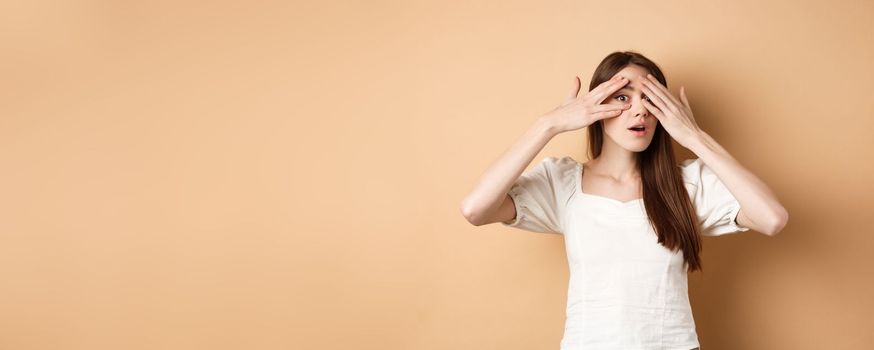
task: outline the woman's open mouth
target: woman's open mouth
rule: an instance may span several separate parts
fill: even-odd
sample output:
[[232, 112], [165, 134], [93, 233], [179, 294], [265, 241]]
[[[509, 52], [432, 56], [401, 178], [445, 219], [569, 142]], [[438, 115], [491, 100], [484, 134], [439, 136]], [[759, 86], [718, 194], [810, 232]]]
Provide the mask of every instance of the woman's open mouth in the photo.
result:
[[645, 127], [645, 126], [640, 125], [642, 126], [635, 126], [627, 129], [635, 136], [640, 137], [647, 135], [647, 131]]

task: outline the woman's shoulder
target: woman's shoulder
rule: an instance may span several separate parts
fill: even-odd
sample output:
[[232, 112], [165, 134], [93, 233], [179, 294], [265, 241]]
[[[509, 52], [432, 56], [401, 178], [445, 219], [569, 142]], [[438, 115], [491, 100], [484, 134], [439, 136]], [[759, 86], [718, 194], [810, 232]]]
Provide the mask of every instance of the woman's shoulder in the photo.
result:
[[545, 172], [548, 178], [556, 187], [561, 189], [565, 194], [572, 194], [575, 188], [575, 184], [579, 181], [579, 174], [581, 163], [571, 156], [549, 156], [542, 159], [538, 166], [539, 170]]
[[719, 181], [718, 178], [711, 168], [699, 158], [692, 158], [682, 161], [678, 166], [681, 170], [683, 181], [690, 193], [697, 190], [697, 188], [713, 183], [715, 181]]
[[583, 165], [574, 158], [570, 156], [548, 156], [543, 158], [538, 166], [542, 167], [558, 177], [566, 178], [574, 176], [576, 171]]
[[692, 183], [697, 183], [700, 178], [702, 173], [709, 170], [704, 162], [699, 158], [692, 158], [681, 161], [678, 166], [681, 170], [682, 175], [685, 182]]
[[541, 161], [548, 163], [549, 166], [560, 169], [564, 169], [576, 167], [582, 164], [574, 158], [570, 156], [547, 156]]

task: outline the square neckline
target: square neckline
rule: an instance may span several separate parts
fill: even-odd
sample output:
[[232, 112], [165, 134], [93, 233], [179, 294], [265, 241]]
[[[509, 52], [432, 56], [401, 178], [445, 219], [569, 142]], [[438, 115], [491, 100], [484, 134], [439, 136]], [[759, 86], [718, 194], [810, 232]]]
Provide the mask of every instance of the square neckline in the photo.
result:
[[582, 163], [576, 160], [577, 165], [575, 191], [581, 195], [589, 197], [595, 199], [606, 201], [616, 204], [626, 206], [632, 204], [636, 204], [643, 201], [643, 198], [638, 198], [627, 201], [622, 201], [612, 198], [604, 196], [597, 195], [584, 192], [582, 188], [582, 179], [583, 175], [584, 167]]

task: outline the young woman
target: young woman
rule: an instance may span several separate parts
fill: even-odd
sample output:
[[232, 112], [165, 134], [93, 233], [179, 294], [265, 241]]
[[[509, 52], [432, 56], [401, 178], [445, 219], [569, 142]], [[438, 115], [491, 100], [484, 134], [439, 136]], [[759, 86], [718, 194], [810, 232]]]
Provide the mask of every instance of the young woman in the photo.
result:
[[[637, 52], [612, 52], [597, 66], [586, 94], [579, 94], [581, 82], [576, 76], [570, 93], [561, 105], [538, 118], [527, 132], [484, 172], [474, 189], [462, 201], [462, 211], [467, 220], [477, 226], [496, 222], [528, 231], [563, 234], [570, 273], [564, 335], [560, 349], [697, 349], [699, 345], [687, 290], [687, 273], [700, 269], [701, 235], [712, 236], [752, 230], [775, 236], [787, 224], [788, 214], [771, 190], [697, 125], [683, 86], [678, 99], [668, 91], [665, 76], [656, 64]], [[589, 160], [583, 164], [570, 157], [546, 157], [529, 171], [524, 170], [553, 136], [588, 126]], [[670, 137], [699, 156], [676, 164]]]

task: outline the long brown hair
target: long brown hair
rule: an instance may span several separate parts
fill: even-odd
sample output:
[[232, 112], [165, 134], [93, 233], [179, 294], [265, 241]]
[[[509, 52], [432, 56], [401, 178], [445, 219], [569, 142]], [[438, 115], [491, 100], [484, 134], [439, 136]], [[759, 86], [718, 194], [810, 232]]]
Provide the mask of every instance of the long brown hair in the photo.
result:
[[[677, 165], [672, 146], [670, 135], [662, 128], [661, 123], [657, 123], [651, 143], [645, 150], [637, 153], [637, 166], [641, 174], [643, 199], [648, 218], [658, 237], [658, 242], [672, 251], [682, 250], [688, 271], [701, 270], [702, 264], [699, 255], [701, 248], [700, 231], [694, 209], [683, 181], [681, 170]], [[589, 87], [589, 91], [611, 78], [622, 69], [631, 64], [638, 65], [646, 69], [667, 88], [667, 82], [660, 68], [652, 61], [639, 53], [631, 51], [617, 52], [607, 55], [595, 70]], [[590, 160], [600, 156], [603, 139], [603, 120], [588, 126], [588, 139]]]

